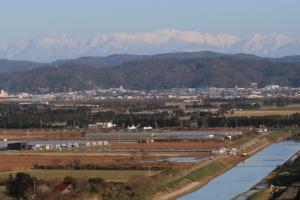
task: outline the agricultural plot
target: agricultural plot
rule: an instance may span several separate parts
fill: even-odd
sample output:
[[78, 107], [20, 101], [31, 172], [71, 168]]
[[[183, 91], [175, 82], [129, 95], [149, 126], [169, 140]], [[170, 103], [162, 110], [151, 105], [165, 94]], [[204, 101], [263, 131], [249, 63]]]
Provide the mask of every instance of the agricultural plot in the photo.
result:
[[[32, 170], [28, 171], [23, 171], [42, 180], [51, 181], [59, 181], [63, 180], [64, 177], [68, 176], [72, 176], [73, 178], [80, 179], [98, 178], [102, 178], [108, 181], [118, 181], [122, 182], [127, 181], [131, 178], [135, 176], [142, 175], [153, 175], [157, 173], [159, 173], [159, 171], [152, 171], [144, 170]], [[10, 174], [15, 175], [15, 172], [11, 172], [7, 171], [9, 172], [1, 172], [0, 175], [0, 180], [4, 180], [8, 178]]]
[[298, 104], [294, 104], [296, 105], [289, 105], [284, 107], [270, 106], [264, 106], [259, 109], [251, 110], [239, 110], [234, 112], [234, 114], [227, 114], [226, 116], [230, 117], [231, 116], [235, 116], [239, 117], [246, 116], [261, 116], [280, 115], [289, 115], [297, 113], [300, 113], [300, 105]]

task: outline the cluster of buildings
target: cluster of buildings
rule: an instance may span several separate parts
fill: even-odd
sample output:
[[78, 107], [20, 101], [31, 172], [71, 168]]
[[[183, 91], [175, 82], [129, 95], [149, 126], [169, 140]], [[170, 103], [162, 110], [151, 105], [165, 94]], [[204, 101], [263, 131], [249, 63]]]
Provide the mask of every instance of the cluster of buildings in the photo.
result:
[[71, 150], [77, 148], [86, 148], [99, 147], [108, 146], [109, 142], [105, 140], [106, 141], [70, 141], [67, 143], [62, 142], [64, 141], [47, 141], [43, 141], [39, 144], [38, 141], [34, 142], [18, 141], [13, 142], [9, 142], [5, 141], [3, 144], [3, 141], [0, 145], [2, 148], [2, 150], [25, 150], [42, 151], [59, 150], [57, 151]]
[[250, 99], [269, 97], [296, 97], [300, 96], [300, 88], [292, 88], [287, 86], [273, 85], [266, 85], [266, 86], [262, 88], [258, 88], [258, 87], [257, 83], [253, 83], [252, 82], [251, 87], [244, 88], [246, 87], [240, 87], [236, 86], [235, 88], [221, 88], [211, 87], [206, 91], [204, 92], [204, 96], [212, 98], [221, 99], [247, 98]]
[[251, 86], [247, 87], [221, 88], [214, 87], [198, 88], [177, 88], [157, 90], [134, 90], [126, 89], [121, 86], [119, 88], [101, 89], [94, 90], [74, 91], [52, 93], [52, 92], [36, 94], [24, 93], [25, 92], [8, 95], [8, 93], [2, 89], [0, 93], [0, 98], [8, 98], [12, 100], [24, 100], [28, 99], [43, 100], [74, 100], [72, 101], [81, 100], [113, 100], [117, 99], [124, 100], [132, 100], [155, 99], [174, 99], [186, 101], [191, 101], [199, 99], [208, 98], [222, 99], [245, 98], [253, 99], [253, 98], [276, 97], [295, 97], [300, 96], [300, 88], [294, 88], [286, 86], [274, 85], [266, 85], [265, 87], [259, 88], [257, 83], [252, 83]]
[[88, 128], [91, 129], [99, 129], [97, 128], [106, 129], [111, 129], [117, 127], [115, 126], [117, 125], [112, 122], [96, 122], [98, 123], [90, 124], [89, 123]]

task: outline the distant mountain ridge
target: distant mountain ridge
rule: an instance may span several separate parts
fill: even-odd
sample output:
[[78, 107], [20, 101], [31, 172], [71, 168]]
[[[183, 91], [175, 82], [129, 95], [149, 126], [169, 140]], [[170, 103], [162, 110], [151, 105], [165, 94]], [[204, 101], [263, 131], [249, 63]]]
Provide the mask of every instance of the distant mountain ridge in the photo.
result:
[[241, 38], [234, 35], [226, 34], [219, 34], [215, 35], [193, 31], [184, 31], [169, 29], [164, 29], [151, 32], [134, 34], [118, 33], [103, 33], [87, 39], [80, 39], [63, 34], [51, 33], [28, 39], [7, 43], [0, 43], [0, 58], [6, 59], [23, 60], [29, 60], [39, 62], [52, 62], [61, 59], [70, 59], [82, 56], [106, 56], [114, 54], [128, 54], [151, 55], [172, 52], [214, 51], [232, 54], [239, 53], [255, 54], [259, 56], [274, 57], [280, 57], [300, 54], [300, 40], [277, 34], [263, 35], [257, 34], [247, 38]]
[[19, 61], [3, 59], [0, 59], [0, 73], [9, 72], [20, 71], [33, 69], [38, 68], [43, 66], [47, 66], [48, 65], [44, 63], [40, 63], [28, 61]]
[[134, 55], [114, 55], [106, 57], [83, 57], [72, 60], [61, 60], [51, 63], [38, 64], [20, 71], [20, 66], [18, 66], [16, 71], [2, 72], [0, 82], [0, 88], [4, 88], [10, 91], [36, 91], [40, 88], [48, 88], [52, 91], [55, 90], [59, 91], [70, 88], [76, 90], [93, 89], [115, 87], [122, 85], [127, 88], [136, 89], [164, 89], [176, 87], [206, 87], [210, 86], [223, 87], [235, 87], [236, 85], [247, 87], [253, 82], [257, 82], [261, 86], [268, 84], [275, 84], [286, 85], [296, 87], [300, 87], [300, 65], [299, 56], [294, 56], [279, 58], [272, 58], [262, 57], [246, 54], [227, 54], [206, 51], [202, 52], [189, 52], [160, 54], [152, 56]]
[[74, 59], [63, 59], [59, 60], [49, 63], [40, 63], [29, 61], [18, 61], [14, 60], [0, 59], [0, 73], [27, 70], [43, 67], [48, 67], [55, 66], [63, 64], [74, 64], [85, 65], [97, 68], [113, 67], [121, 64], [127, 62], [135, 60], [155, 59], [174, 58], [181, 58], [179, 59], [188, 58], [195, 58], [212, 57], [229, 56], [229, 54], [225, 54], [214, 52], [204, 51], [199, 52], [191, 52], [171, 53], [152, 55], [141, 55], [119, 54], [111, 55], [104, 57], [97, 56], [95, 57], [90, 56], [88, 57], [81, 57]]

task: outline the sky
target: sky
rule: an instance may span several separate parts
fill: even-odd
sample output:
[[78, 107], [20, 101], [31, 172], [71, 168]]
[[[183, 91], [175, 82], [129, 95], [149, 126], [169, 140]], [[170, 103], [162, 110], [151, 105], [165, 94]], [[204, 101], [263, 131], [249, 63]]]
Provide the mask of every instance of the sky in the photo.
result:
[[90, 37], [99, 33], [120, 32], [131, 33], [148, 32], [160, 29], [174, 29], [190, 31], [198, 31], [212, 34], [225, 33], [236, 35], [242, 37], [246, 37], [255, 34], [268, 34], [272, 33], [281, 34], [295, 38], [300, 38], [300, 13], [299, 15], [300, 4], [300, 0], [1, 0], [0, 5], [0, 42], [7, 41], [5, 42], [26, 38], [34, 37], [38, 35], [53, 32], [66, 34], [80, 38], [85, 38]]

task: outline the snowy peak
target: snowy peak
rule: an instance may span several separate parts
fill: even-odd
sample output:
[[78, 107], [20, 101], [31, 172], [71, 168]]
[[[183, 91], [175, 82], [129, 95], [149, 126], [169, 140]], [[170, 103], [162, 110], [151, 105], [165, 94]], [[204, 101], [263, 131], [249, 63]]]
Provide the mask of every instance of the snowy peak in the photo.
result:
[[269, 35], [260, 35], [256, 34], [251, 38], [245, 41], [243, 45], [243, 50], [247, 52], [251, 52], [262, 51], [266, 53], [269, 51], [274, 51], [283, 46], [288, 45], [292, 43], [292, 40], [287, 37], [286, 36], [273, 34]]
[[50, 33], [39, 37], [36, 39], [32, 40], [32, 43], [40, 46], [49, 47], [77, 47], [79, 43], [79, 41], [67, 35], [60, 34], [54, 33]]
[[152, 32], [131, 34], [121, 33], [107, 33], [99, 34], [93, 37], [85, 39], [79, 39], [68, 35], [56, 33], [50, 33], [39, 36], [35, 38], [21, 40], [9, 43], [0, 43], [0, 58], [38, 61], [43, 62], [47, 62], [59, 59], [65, 59], [83, 56], [106, 56], [112, 54], [155, 54], [171, 52], [196, 51], [200, 51], [204, 50], [211, 51], [217, 51], [227, 53], [247, 53], [262, 56], [267, 56], [274, 57], [300, 54], [300, 41], [286, 36], [277, 34], [263, 35], [256, 34], [248, 38], [240, 38], [236, 36], [222, 33], [215, 35], [193, 31], [183, 31], [172, 29], [162, 29]]

